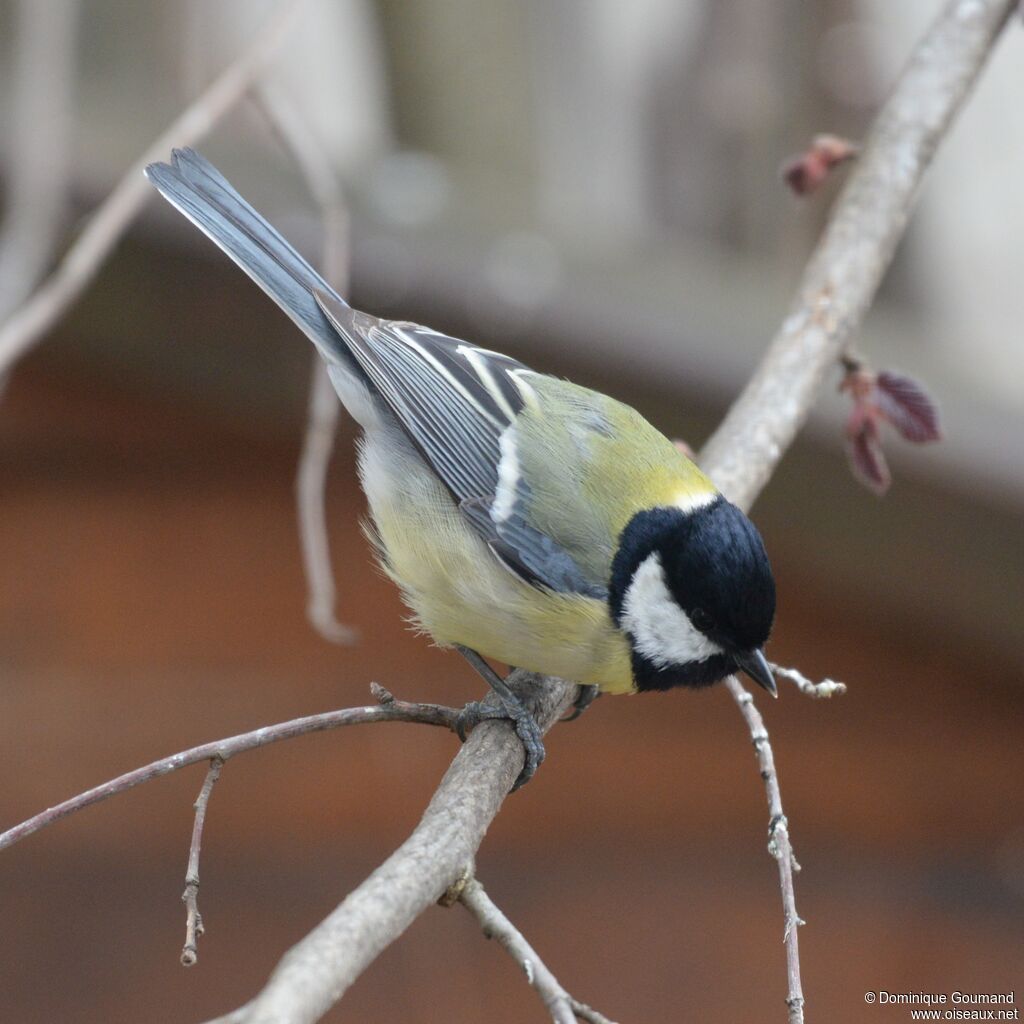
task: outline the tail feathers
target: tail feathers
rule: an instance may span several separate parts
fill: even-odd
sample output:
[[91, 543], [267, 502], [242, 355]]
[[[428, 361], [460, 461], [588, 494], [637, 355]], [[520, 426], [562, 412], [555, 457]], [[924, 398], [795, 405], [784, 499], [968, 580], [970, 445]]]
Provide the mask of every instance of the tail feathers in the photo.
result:
[[344, 302], [322, 277], [230, 184], [206, 159], [192, 149], [173, 150], [171, 163], [154, 163], [145, 168], [147, 177], [166, 199], [206, 234], [262, 288], [311, 339], [328, 362], [353, 367], [353, 360], [314, 297], [314, 289], [326, 292], [339, 301]]

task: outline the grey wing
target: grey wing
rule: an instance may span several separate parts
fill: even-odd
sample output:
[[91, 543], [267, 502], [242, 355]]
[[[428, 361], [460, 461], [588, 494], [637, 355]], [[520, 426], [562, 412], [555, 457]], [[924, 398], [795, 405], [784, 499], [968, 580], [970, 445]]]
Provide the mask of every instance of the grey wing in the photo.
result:
[[411, 323], [380, 320], [353, 310], [328, 293], [315, 290], [316, 300], [411, 440], [453, 496], [465, 518], [507, 567], [528, 582], [561, 592], [576, 592], [603, 598], [606, 590], [587, 578], [573, 558], [554, 539], [531, 526], [526, 515], [530, 490], [520, 471], [515, 447], [516, 420], [531, 391], [527, 378], [533, 373], [518, 361]]

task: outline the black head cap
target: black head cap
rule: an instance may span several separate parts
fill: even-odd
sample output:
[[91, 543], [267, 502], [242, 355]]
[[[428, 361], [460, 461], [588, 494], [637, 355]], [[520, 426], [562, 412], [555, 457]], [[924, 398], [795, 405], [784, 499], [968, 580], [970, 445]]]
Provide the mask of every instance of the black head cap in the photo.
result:
[[702, 632], [727, 649], [748, 651], [760, 648], [768, 639], [774, 619], [776, 600], [774, 579], [762, 539], [755, 526], [741, 510], [723, 498], [718, 498], [711, 504], [687, 515], [663, 540], [659, 547], [668, 587], [674, 598]]
[[[620, 621], [625, 593], [638, 567], [651, 553], [658, 553], [668, 591], [696, 628], [726, 652], [701, 663], [659, 671], [668, 675], [648, 679], [649, 688], [664, 688], [671, 685], [705, 685], [739, 669], [745, 656], [760, 649], [768, 639], [774, 619], [776, 600], [773, 573], [759, 532], [743, 512], [720, 496], [704, 507], [689, 511], [670, 508], [651, 509], [636, 515], [624, 529], [613, 567], [609, 604], [616, 622]], [[644, 689], [644, 666], [638, 667], [637, 682]]]

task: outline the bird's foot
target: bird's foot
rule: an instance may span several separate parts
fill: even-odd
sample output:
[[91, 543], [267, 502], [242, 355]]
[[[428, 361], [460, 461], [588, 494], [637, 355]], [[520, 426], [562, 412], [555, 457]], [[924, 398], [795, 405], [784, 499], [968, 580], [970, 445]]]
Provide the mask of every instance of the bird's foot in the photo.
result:
[[464, 743], [469, 732], [482, 722], [500, 720], [511, 721], [524, 748], [524, 766], [512, 789], [513, 792], [530, 781], [546, 755], [541, 732], [534, 718], [521, 702], [513, 697], [509, 699], [501, 698], [502, 704], [499, 708], [476, 701], [468, 702], [460, 712], [455, 722], [455, 732]]
[[562, 720], [564, 722], [570, 722], [575, 720], [581, 716], [600, 695], [600, 691], [597, 685], [580, 684], [577, 689], [577, 696], [573, 704], [573, 711]]
[[501, 702], [502, 707], [498, 714], [492, 714], [493, 709], [474, 701], [464, 709], [455, 730], [463, 737], [466, 725], [476, 724], [485, 718], [506, 718], [512, 721], [524, 748], [524, 766], [511, 791], [515, 791], [530, 781], [546, 755], [540, 728], [532, 715], [510, 687], [475, 650], [456, 644], [456, 648], [488, 683]]
[[464, 743], [469, 732], [478, 725], [485, 721], [500, 720], [509, 720], [512, 716], [502, 707], [495, 707], [487, 705], [479, 701], [470, 701], [462, 708], [455, 721], [455, 730], [460, 739]]
[[515, 727], [516, 732], [523, 745], [524, 751], [524, 765], [510, 792], [516, 791], [530, 781], [545, 758], [546, 753], [540, 728], [533, 716], [518, 698], [503, 698], [504, 706]]

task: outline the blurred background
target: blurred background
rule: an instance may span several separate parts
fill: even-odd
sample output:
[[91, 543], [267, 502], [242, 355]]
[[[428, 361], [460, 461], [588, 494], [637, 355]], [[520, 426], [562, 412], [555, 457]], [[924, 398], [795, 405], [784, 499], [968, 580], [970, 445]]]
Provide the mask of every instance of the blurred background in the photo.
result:
[[[778, 167], [820, 130], [859, 139], [938, 1], [542, 0], [307, 0], [270, 76], [332, 157], [351, 209], [352, 303], [377, 314], [420, 321], [629, 400], [670, 435], [700, 446], [750, 373], [778, 324], [843, 173], [813, 197], [797, 200], [781, 184]], [[813, 704], [787, 686], [766, 712], [797, 855], [804, 981], [810, 1021], [904, 1021], [906, 1008], [865, 1007], [863, 992], [1024, 989], [1024, 537], [1024, 347], [1021, 336], [1024, 37], [1012, 24], [932, 172], [896, 262], [857, 342], [871, 363], [921, 378], [942, 407], [946, 440], [924, 449], [887, 441], [897, 482], [881, 501], [851, 479], [841, 448], [846, 399], [827, 388], [811, 423], [754, 510], [776, 566], [781, 601], [772, 659], [850, 683], [847, 697]], [[328, 512], [342, 618], [360, 631], [356, 646], [331, 645], [308, 625], [293, 496], [311, 356], [307, 343], [246, 278], [155, 196], [81, 299], [8, 378], [0, 403], [0, 818], [3, 828], [96, 783], [172, 751], [290, 717], [365, 702], [373, 679], [406, 698], [463, 703], [482, 689], [466, 666], [404, 630], [398, 596], [374, 569], [357, 523], [364, 511], [346, 422], [329, 477]], [[203, 848], [199, 965], [181, 969], [183, 875], [201, 767], [157, 781], [34, 835], [0, 856], [0, 1020], [84, 1022], [201, 1020], [246, 1001], [280, 957], [409, 833], [457, 746], [451, 735], [397, 724], [303, 738], [231, 761], [212, 799]], [[765, 851], [767, 811], [746, 728], [725, 691], [600, 700], [581, 722], [554, 730], [544, 770], [501, 811], [479, 854], [479, 877], [573, 994], [620, 1021], [784, 1019], [785, 969], [776, 867]], [[25, 0], [0, 2], [0, 148], [5, 202], [0, 240], [0, 314], [9, 314], [128, 166], [217, 73], [249, 45], [274, 5], [257, 0]], [[506, 955], [460, 909], [429, 911], [359, 981], [327, 1021], [543, 1021], [546, 1013]], [[305, 253], [318, 257], [321, 219], [292, 161], [253, 102], [241, 102], [199, 146]]]

